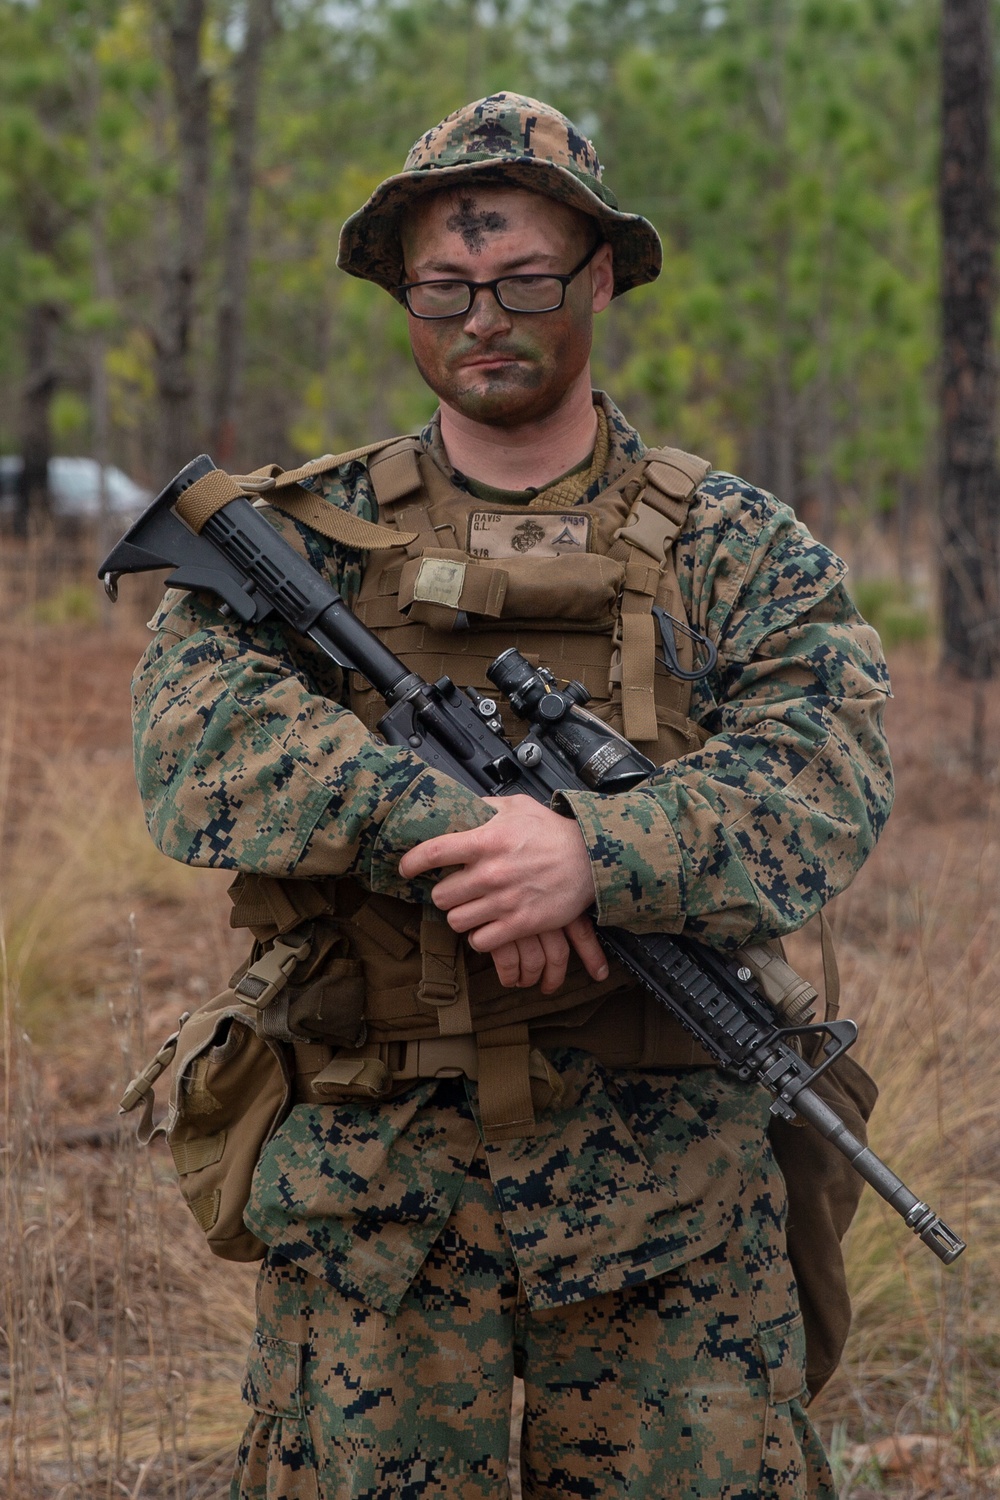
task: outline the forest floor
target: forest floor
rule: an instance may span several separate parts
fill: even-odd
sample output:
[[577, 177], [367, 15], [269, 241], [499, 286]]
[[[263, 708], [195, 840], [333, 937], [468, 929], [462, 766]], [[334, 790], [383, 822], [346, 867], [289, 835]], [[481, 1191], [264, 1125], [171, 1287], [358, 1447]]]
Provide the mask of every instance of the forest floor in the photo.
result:
[[[128, 679], [146, 638], [135, 596], [112, 612], [96, 609], [87, 587], [66, 579], [42, 602], [29, 591], [0, 597], [0, 959], [4, 989], [0, 1347], [0, 1493], [12, 1500], [129, 1496], [133, 1500], [221, 1498], [245, 1413], [238, 1394], [242, 1363], [252, 1328], [254, 1268], [213, 1261], [175, 1189], [167, 1150], [139, 1151], [115, 1115], [123, 1083], [155, 1050], [183, 1012], [222, 986], [242, 956], [242, 940], [229, 930], [225, 875], [176, 867], [153, 850], [143, 825], [129, 762]], [[871, 1144], [970, 1243], [965, 1257], [946, 1270], [869, 1191], [847, 1243], [856, 1321], [841, 1370], [810, 1411], [833, 1456], [843, 1500], [883, 1496], [964, 1500], [1000, 1494], [1000, 1110], [1000, 1030], [995, 1022], [1000, 977], [1000, 682], [978, 690], [940, 675], [928, 646], [897, 651], [889, 726], [898, 778], [897, 806], [884, 840], [853, 887], [832, 908], [843, 978], [843, 1011], [862, 1023], [857, 1054], [882, 1084]], [[814, 971], [819, 950], [802, 934], [793, 956]]]

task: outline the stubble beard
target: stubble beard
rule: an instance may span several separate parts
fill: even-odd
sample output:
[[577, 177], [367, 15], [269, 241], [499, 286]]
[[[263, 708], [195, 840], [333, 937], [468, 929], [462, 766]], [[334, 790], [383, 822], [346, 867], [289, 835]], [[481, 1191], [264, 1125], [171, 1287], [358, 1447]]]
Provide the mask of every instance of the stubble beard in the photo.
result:
[[504, 368], [476, 371], [472, 379], [467, 381], [456, 379], [437, 391], [439, 398], [467, 418], [493, 427], [507, 429], [544, 416], [556, 402], [543, 391], [543, 374], [535, 367], [509, 366]]
[[487, 355], [492, 353], [514, 355], [518, 362], [491, 368], [462, 366], [461, 361], [473, 351], [467, 350], [455, 354], [452, 362], [446, 358], [432, 363], [422, 359], [417, 350], [412, 351], [419, 373], [441, 402], [468, 419], [497, 429], [510, 429], [543, 419], [559, 406], [566, 393], [562, 385], [552, 381], [553, 372], [532, 348], [507, 344], [494, 350], [485, 348], [478, 352]]

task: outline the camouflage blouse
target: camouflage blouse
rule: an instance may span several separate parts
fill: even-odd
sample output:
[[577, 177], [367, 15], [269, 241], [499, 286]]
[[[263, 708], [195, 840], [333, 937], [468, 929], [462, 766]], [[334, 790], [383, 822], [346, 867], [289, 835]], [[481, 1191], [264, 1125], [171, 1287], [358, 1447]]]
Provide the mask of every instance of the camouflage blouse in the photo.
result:
[[[661, 768], [643, 788], [624, 795], [566, 793], [590, 852], [599, 922], [644, 931], [684, 928], [717, 944], [732, 946], [793, 931], [849, 883], [873, 847], [891, 807], [891, 771], [881, 725], [888, 680], [877, 636], [862, 620], [844, 588], [845, 566], [770, 495], [729, 474], [714, 472], [704, 481], [676, 546], [678, 574], [690, 621], [719, 646], [717, 670], [695, 685], [690, 713], [711, 735], [703, 748]], [[163, 852], [184, 863], [298, 878], [352, 873], [378, 892], [420, 900], [427, 886], [401, 880], [397, 864], [405, 851], [435, 834], [476, 826], [486, 818], [478, 796], [424, 766], [408, 749], [377, 742], [343, 705], [346, 684], [306, 641], [289, 642], [275, 624], [249, 628], [221, 619], [211, 599], [169, 592], [152, 623], [154, 636], [133, 681], [135, 764], [150, 833]], [[270, 509], [268, 518], [295, 538], [351, 604], [360, 587], [362, 558]], [[364, 463], [356, 462], [311, 483], [326, 499], [367, 519], [378, 518]], [[613, 482], [644, 450], [640, 438], [604, 396], [612, 439], [605, 484]], [[425, 445], [453, 479], [435, 421], [422, 434]]]
[[[623, 795], [565, 793], [590, 853], [599, 922], [644, 931], [685, 929], [723, 947], [794, 931], [852, 879], [877, 840], [892, 804], [891, 772], [880, 719], [889, 684], [877, 637], [859, 616], [844, 587], [845, 566], [770, 495], [729, 474], [713, 472], [703, 481], [676, 547], [677, 570], [690, 621], [718, 645], [717, 668], [695, 685], [690, 712], [710, 736], [701, 749], [663, 767], [642, 788]], [[342, 674], [271, 623], [252, 630], [220, 615], [209, 598], [174, 593], [165, 598], [134, 680], [135, 762], [150, 831], [162, 851], [186, 863], [300, 879], [352, 873], [373, 891], [424, 901], [429, 884], [401, 880], [397, 866], [404, 851], [432, 836], [485, 822], [486, 810], [475, 794], [428, 768], [407, 749], [379, 743], [348, 710]], [[764, 1146], [768, 1102], [763, 1092], [702, 1070], [669, 1076], [610, 1075], [584, 1052], [555, 1059], [565, 1087], [561, 1106], [542, 1117], [537, 1137], [486, 1147], [498, 1205], [530, 1305], [549, 1306], [643, 1281], [720, 1243], [751, 1186]], [[430, 1080], [385, 1105], [297, 1106], [264, 1152], [246, 1221], [274, 1250], [343, 1290], [391, 1313], [446, 1221], [479, 1142], [474, 1086]], [[352, 603], [361, 583], [361, 557], [270, 509], [267, 514]], [[353, 462], [311, 483], [330, 502], [375, 521], [377, 506], [363, 463]], [[640, 437], [603, 395], [611, 437], [608, 467], [593, 493], [619, 477], [644, 451]], [[435, 421], [421, 434], [424, 447], [455, 482]], [[753, 1213], [782, 1211], [754, 1200]]]

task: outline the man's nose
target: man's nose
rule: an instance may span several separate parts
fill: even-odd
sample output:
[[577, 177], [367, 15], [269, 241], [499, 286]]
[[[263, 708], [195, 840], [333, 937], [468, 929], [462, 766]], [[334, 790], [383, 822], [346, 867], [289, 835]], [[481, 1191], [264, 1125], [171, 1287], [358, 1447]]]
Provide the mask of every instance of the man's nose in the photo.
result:
[[469, 334], [481, 337], [508, 330], [511, 326], [511, 314], [501, 306], [493, 290], [489, 288], [480, 288], [473, 293], [472, 303], [465, 317], [464, 330]]

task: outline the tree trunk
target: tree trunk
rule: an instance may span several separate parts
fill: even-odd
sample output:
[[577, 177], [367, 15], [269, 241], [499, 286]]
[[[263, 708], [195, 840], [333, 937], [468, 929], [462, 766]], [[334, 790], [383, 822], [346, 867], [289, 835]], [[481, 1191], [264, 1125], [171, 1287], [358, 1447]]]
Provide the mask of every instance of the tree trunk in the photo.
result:
[[795, 398], [792, 375], [791, 332], [788, 310], [790, 291], [788, 276], [788, 246], [783, 232], [778, 249], [779, 260], [776, 272], [777, 314], [777, 348], [774, 369], [774, 399], [773, 412], [775, 467], [774, 491], [778, 499], [794, 508], [797, 498], [796, 492], [795, 439], [796, 435]]
[[60, 320], [60, 310], [50, 303], [35, 303], [27, 308], [25, 316], [25, 374], [20, 401], [19, 443], [23, 466], [19, 478], [14, 524], [18, 534], [27, 535], [30, 520], [48, 509], [48, 466], [51, 455], [50, 410], [58, 379], [55, 361], [55, 338]]
[[172, 230], [165, 237], [159, 272], [159, 318], [154, 340], [159, 422], [157, 480], [164, 482], [196, 453], [198, 445], [198, 428], [192, 360], [193, 331], [198, 283], [204, 259], [210, 156], [210, 82], [201, 62], [201, 39], [207, 0], [162, 0], [158, 11], [167, 33], [169, 69], [175, 113], [179, 179]]
[[942, 111], [941, 115], [940, 204], [942, 234], [942, 378], [941, 588], [945, 664], [970, 678], [992, 677], [1000, 660], [998, 620], [998, 558], [1000, 554], [1000, 506], [996, 446], [997, 377], [993, 330], [996, 290], [996, 231], [991, 148], [992, 46], [989, 0], [943, 0], [941, 39]]
[[[100, 74], [96, 59], [92, 56], [89, 61], [87, 129], [90, 172], [94, 193], [91, 210], [91, 259], [94, 295], [103, 308], [113, 308], [116, 302], [114, 279], [108, 245], [107, 222], [107, 183], [99, 130]], [[90, 339], [90, 387], [92, 426], [92, 455], [98, 466], [97, 562], [104, 559], [116, 538], [108, 495], [107, 468], [110, 462], [110, 444], [111, 432], [109, 383], [107, 370], [108, 338], [103, 317], [92, 331]], [[110, 616], [106, 601], [104, 613], [105, 624], [110, 624]]]
[[272, 0], [245, 0], [245, 40], [234, 67], [234, 96], [231, 119], [230, 193], [223, 250], [218, 305], [216, 367], [212, 401], [211, 424], [214, 456], [222, 468], [230, 465], [235, 450], [235, 420], [244, 360], [244, 341], [251, 244], [250, 219], [257, 126], [259, 87], [264, 52], [275, 27]]

